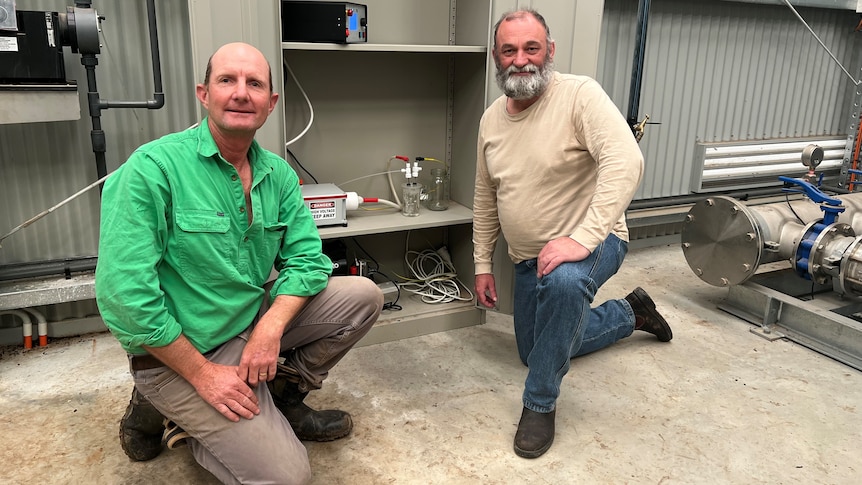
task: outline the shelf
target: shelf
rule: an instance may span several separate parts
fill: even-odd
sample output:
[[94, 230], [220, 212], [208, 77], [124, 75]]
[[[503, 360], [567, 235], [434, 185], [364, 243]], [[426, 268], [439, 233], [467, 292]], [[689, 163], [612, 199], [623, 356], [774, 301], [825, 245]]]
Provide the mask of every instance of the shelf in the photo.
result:
[[422, 303], [418, 296], [402, 292], [402, 296], [398, 303], [403, 309], [398, 311], [384, 311], [369, 333], [356, 346], [364, 346], [466, 327], [485, 323], [485, 312], [475, 306], [472, 301], [461, 301], [438, 304], [430, 304]]
[[404, 52], [427, 53], [486, 53], [488, 49], [484, 46], [472, 45], [430, 45], [408, 44], [380, 44], [358, 43], [347, 44], [325, 43], [291, 42], [282, 42], [282, 50], [289, 50], [343, 51], [366, 52]]
[[77, 120], [81, 118], [80, 109], [80, 101], [76, 84], [50, 84], [36, 85], [0, 84], [0, 106], [4, 106], [0, 113], [0, 124], [10, 124], [61, 121]]
[[[308, 104], [313, 104], [314, 124], [290, 149], [299, 164], [302, 159], [316, 179], [340, 185], [361, 181], [349, 189], [366, 194], [387, 194], [394, 190], [382, 177], [370, 178], [369, 174], [378, 174], [393, 152], [410, 156], [434, 156], [449, 168], [451, 198], [469, 205], [473, 195], [471, 182], [475, 177], [476, 133], [485, 105], [488, 60], [489, 18], [494, 2], [481, 0], [456, 2], [434, 2], [426, 0], [368, 0], [374, 30], [369, 34], [376, 43], [280, 42], [282, 57], [296, 75], [295, 84], [286, 82], [281, 105], [287, 132], [308, 125]], [[354, 242], [369, 247], [380, 267], [398, 266], [410, 245], [409, 231], [417, 231], [430, 244], [446, 243], [453, 257], [453, 266], [469, 285], [473, 284], [470, 238], [473, 213], [468, 206], [452, 202], [446, 211], [431, 211], [422, 206], [418, 217], [405, 217], [396, 209], [380, 204], [368, 204], [347, 213], [346, 226], [319, 227], [319, 235], [325, 240], [365, 236]], [[360, 345], [368, 345], [485, 323], [485, 312], [472, 301], [425, 305], [417, 296], [402, 292], [399, 311], [384, 312]]]
[[318, 228], [322, 239], [327, 239], [403, 231], [460, 224], [467, 224], [472, 223], [472, 210], [454, 202], [450, 202], [449, 208], [444, 211], [431, 211], [422, 206], [418, 217], [405, 217], [395, 209], [380, 205], [381, 210], [359, 210], [349, 212], [347, 219], [348, 227], [339, 226]]
[[95, 278], [93, 272], [76, 275], [69, 279], [60, 276], [54, 277], [12, 281], [0, 283], [0, 310], [17, 309], [45, 305], [86, 300], [95, 298]]

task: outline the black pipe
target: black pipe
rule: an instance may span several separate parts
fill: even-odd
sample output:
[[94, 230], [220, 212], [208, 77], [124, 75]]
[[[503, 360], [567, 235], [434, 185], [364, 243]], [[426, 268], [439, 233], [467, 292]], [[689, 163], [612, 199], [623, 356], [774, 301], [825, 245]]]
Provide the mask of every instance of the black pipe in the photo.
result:
[[162, 79], [160, 65], [160, 59], [155, 6], [155, 0], [147, 0], [147, 9], [149, 36], [152, 64], [154, 84], [154, 99], [145, 101], [115, 101], [99, 100], [99, 106], [102, 109], [117, 108], [136, 108], [159, 109], [164, 106], [165, 100], [165, 96], [163, 92]]
[[9, 281], [49, 276], [64, 275], [66, 279], [70, 279], [73, 274], [91, 272], [95, 270], [97, 261], [97, 257], [84, 257], [80, 258], [71, 258], [60, 260], [33, 262], [29, 263], [9, 264], [0, 266], [0, 281]]
[[99, 63], [95, 54], [83, 54], [81, 60], [82, 65], [84, 65], [86, 71], [88, 95], [88, 103], [92, 127], [91, 134], [91, 143], [96, 159], [97, 175], [97, 179], [100, 179], [107, 175], [107, 169], [105, 151], [106, 153], [106, 143], [105, 134], [101, 127], [99, 97], [95, 72], [95, 66]]
[[[774, 196], [785, 194], [783, 187], [768, 187], [766, 188], [754, 189], [732, 192], [721, 192], [698, 194], [692, 194], [659, 198], [647, 199], [633, 201], [629, 206], [627, 210], [633, 210], [650, 209], [666, 207], [677, 205], [693, 204], [712, 196], [727, 196], [742, 201], [746, 201], [752, 198]], [[840, 195], [852, 193], [852, 192], [837, 187], [825, 186], [820, 186], [819, 188], [822, 192], [836, 194]]]
[[[86, 71], [88, 91], [88, 106], [92, 124], [91, 141], [96, 159], [97, 180], [107, 176], [106, 151], [106, 143], [105, 134], [101, 127], [100, 117], [102, 109], [117, 108], [137, 108], [158, 109], [164, 106], [165, 100], [162, 85], [155, 5], [154, 0], [147, 0], [148, 23], [154, 82], [154, 99], [145, 101], [108, 101], [99, 99], [95, 70], [98, 60], [95, 52], [87, 52], [82, 54], [81, 62]], [[90, 2], [76, 1], [76, 5], [81, 8], [90, 8]], [[77, 31], [70, 37], [77, 38]]]
[[650, 0], [639, 0], [638, 13], [636, 32], [636, 42], [634, 52], [627, 121], [631, 127], [638, 123], [639, 105], [641, 89], [647, 32], [648, 19], [650, 4]]
[[761, 197], [779, 195], [783, 193], [782, 187], [772, 187], [770, 188], [756, 189], [727, 193], [693, 194], [640, 200], [634, 201], [629, 205], [628, 210], [652, 209], [677, 205], [693, 204], [712, 196], [722, 195], [745, 201], [753, 197]]

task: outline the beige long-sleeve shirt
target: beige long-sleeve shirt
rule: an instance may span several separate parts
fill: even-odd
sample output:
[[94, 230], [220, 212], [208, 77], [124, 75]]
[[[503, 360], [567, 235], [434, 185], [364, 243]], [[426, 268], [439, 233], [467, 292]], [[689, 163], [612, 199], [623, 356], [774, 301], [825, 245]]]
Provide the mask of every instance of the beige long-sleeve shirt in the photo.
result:
[[641, 180], [643, 169], [643, 156], [629, 126], [618, 109], [596, 81], [588, 77], [556, 73], [549, 86], [533, 105], [518, 114], [506, 113], [506, 96], [499, 97], [484, 113], [479, 129], [473, 227], [475, 274], [491, 273], [493, 252], [501, 229], [508, 244], [509, 257], [516, 263], [536, 257], [547, 242], [558, 237], [568, 236], [592, 251], [612, 233], [624, 240], [629, 240], [624, 214]]

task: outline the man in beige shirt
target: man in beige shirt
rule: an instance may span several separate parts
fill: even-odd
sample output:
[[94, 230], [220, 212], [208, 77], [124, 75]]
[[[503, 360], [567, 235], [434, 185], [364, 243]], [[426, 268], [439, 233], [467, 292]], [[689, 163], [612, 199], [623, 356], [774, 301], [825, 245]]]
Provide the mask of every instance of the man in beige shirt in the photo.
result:
[[671, 341], [672, 331], [645, 291], [639, 287], [623, 299], [610, 300], [591, 310], [596, 291], [618, 270], [627, 251], [628, 232], [624, 215], [643, 174], [643, 157], [629, 126], [598, 83], [588, 77], [557, 73], [553, 67], [554, 44], [545, 20], [534, 10], [524, 9], [503, 15], [495, 27], [494, 57], [497, 67], [497, 81], [505, 95], [496, 100], [484, 113], [479, 129], [473, 234], [477, 297], [480, 304], [493, 308], [497, 297], [491, 261], [500, 231], [504, 235], [515, 267], [514, 322], [519, 357], [529, 368], [523, 395], [523, 409], [513, 447], [518, 456], [535, 458], [549, 450], [554, 438], [555, 403], [571, 358], [598, 350], [641, 330], [654, 334], [661, 342]]

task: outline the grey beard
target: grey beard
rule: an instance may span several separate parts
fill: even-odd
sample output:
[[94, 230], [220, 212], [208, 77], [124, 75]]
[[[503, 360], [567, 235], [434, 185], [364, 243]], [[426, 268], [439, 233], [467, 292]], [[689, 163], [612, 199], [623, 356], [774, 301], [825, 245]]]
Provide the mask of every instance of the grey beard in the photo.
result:
[[[518, 69], [513, 65], [504, 70], [498, 69], [496, 73], [497, 84], [507, 97], [517, 100], [524, 100], [534, 98], [542, 94], [549, 84], [553, 76], [554, 68], [553, 61], [547, 61], [541, 66], [529, 64], [522, 69]], [[534, 74], [528, 77], [514, 76], [509, 75], [514, 72], [533, 72]]]

